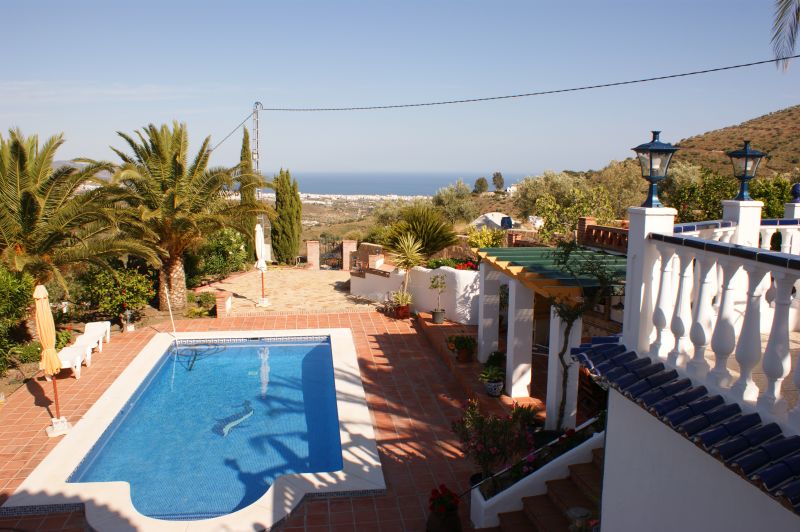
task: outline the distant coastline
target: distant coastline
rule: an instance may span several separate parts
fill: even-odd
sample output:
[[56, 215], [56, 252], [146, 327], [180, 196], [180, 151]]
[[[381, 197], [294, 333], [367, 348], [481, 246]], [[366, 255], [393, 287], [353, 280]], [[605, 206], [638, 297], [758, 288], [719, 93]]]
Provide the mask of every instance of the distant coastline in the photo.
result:
[[[292, 177], [297, 180], [301, 194], [332, 196], [400, 196], [404, 197], [431, 196], [438, 190], [461, 179], [471, 188], [478, 177], [485, 176], [491, 185], [491, 172], [443, 172], [439, 173], [363, 172], [292, 172]], [[516, 173], [503, 173], [507, 187], [521, 179], [525, 175]]]

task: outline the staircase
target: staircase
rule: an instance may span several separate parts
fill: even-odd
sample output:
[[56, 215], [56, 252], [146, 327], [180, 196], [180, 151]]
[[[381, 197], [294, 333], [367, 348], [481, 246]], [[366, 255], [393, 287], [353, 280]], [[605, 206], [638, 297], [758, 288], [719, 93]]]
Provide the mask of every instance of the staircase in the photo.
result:
[[523, 510], [499, 514], [500, 526], [492, 530], [506, 532], [524, 532], [531, 531], [544, 532], [567, 531], [570, 523], [566, 513], [569, 508], [582, 507], [590, 510], [594, 518], [600, 517], [600, 498], [602, 486], [603, 448], [593, 449], [591, 462], [569, 466], [570, 474], [568, 478], [548, 481], [546, 494], [523, 498]]

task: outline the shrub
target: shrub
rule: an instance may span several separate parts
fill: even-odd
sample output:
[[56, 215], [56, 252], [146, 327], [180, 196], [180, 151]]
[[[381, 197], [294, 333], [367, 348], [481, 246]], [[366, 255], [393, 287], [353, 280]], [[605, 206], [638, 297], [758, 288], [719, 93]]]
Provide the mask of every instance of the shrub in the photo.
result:
[[429, 269], [435, 269], [444, 266], [450, 267], [459, 270], [477, 270], [478, 266], [477, 262], [469, 259], [441, 258], [429, 259], [426, 263], [426, 267]]
[[493, 351], [489, 356], [485, 364], [485, 367], [494, 366], [494, 367], [505, 368], [506, 364], [506, 353], [499, 351]]
[[392, 225], [386, 240], [386, 245], [391, 249], [396, 249], [404, 235], [411, 234], [420, 244], [420, 252], [426, 257], [456, 243], [457, 240], [452, 225], [442, 218], [441, 214], [431, 207], [422, 205], [415, 205], [402, 210], [402, 220]]
[[186, 253], [185, 260], [187, 275], [187, 287], [194, 288], [206, 280], [217, 280], [225, 278], [232, 272], [244, 270], [250, 261], [242, 234], [232, 229], [227, 228], [215, 232], [208, 238], [207, 242], [194, 252]]
[[30, 275], [9, 272], [6, 268], [0, 266], [0, 305], [0, 351], [4, 351], [14, 345], [11, 335], [13, 328], [27, 315], [29, 307], [33, 302], [32, 296], [34, 285], [34, 280]]
[[486, 177], [479, 177], [475, 182], [473, 192], [477, 194], [481, 194], [488, 191], [489, 186]]
[[483, 226], [479, 229], [472, 226], [468, 228], [467, 243], [470, 248], [492, 248], [503, 247], [506, 242], [506, 232], [501, 229], [493, 229]]
[[138, 316], [138, 312], [146, 306], [155, 293], [151, 279], [134, 269], [122, 268], [110, 270], [106, 269], [92, 268], [85, 274], [81, 276], [82, 292], [79, 297], [79, 301], [95, 310], [99, 316], [114, 319], [122, 319], [125, 314], [126, 310], [130, 310], [134, 317]]

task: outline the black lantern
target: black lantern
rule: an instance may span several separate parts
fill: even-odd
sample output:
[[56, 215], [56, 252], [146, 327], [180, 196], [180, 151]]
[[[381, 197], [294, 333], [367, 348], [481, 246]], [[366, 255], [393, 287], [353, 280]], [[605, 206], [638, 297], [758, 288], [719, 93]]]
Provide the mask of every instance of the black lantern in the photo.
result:
[[749, 194], [749, 181], [754, 178], [762, 158], [766, 156], [766, 153], [750, 148], [750, 140], [745, 140], [742, 149], [731, 151], [726, 154], [731, 158], [734, 170], [734, 175], [740, 182], [740, 190], [735, 200], [742, 201], [752, 200]]
[[652, 138], [651, 142], [639, 145], [633, 149], [636, 153], [641, 165], [642, 173], [643, 178], [647, 180], [650, 185], [647, 198], [641, 207], [663, 207], [658, 197], [657, 183], [667, 176], [667, 171], [672, 155], [679, 149], [668, 143], [664, 143], [659, 140], [660, 131], [652, 131]]

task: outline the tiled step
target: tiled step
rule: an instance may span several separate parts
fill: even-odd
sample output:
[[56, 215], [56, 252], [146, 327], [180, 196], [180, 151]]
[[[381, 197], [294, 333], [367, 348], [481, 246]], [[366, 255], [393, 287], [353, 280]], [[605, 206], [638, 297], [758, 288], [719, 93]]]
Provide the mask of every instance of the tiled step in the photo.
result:
[[540, 496], [528, 497], [523, 498], [523, 510], [529, 519], [534, 525], [536, 532], [563, 532], [568, 530], [569, 523], [565, 516], [547, 495], [538, 495]]
[[536, 532], [537, 530], [528, 518], [524, 511], [517, 511], [513, 512], [501, 513], [498, 515], [500, 522], [500, 530], [503, 532]]
[[600, 447], [602, 448], [597, 448], [592, 450], [592, 463], [601, 471], [603, 470], [604, 458], [604, 448]]
[[560, 479], [547, 482], [548, 491], [548, 495], [557, 507], [566, 515], [567, 510], [573, 507], [582, 507], [594, 511], [596, 507], [595, 503], [587, 497], [577, 485], [569, 479]]
[[602, 488], [602, 475], [600, 470], [596, 467], [594, 463], [583, 463], [569, 466], [571, 480], [593, 501], [599, 502]]

